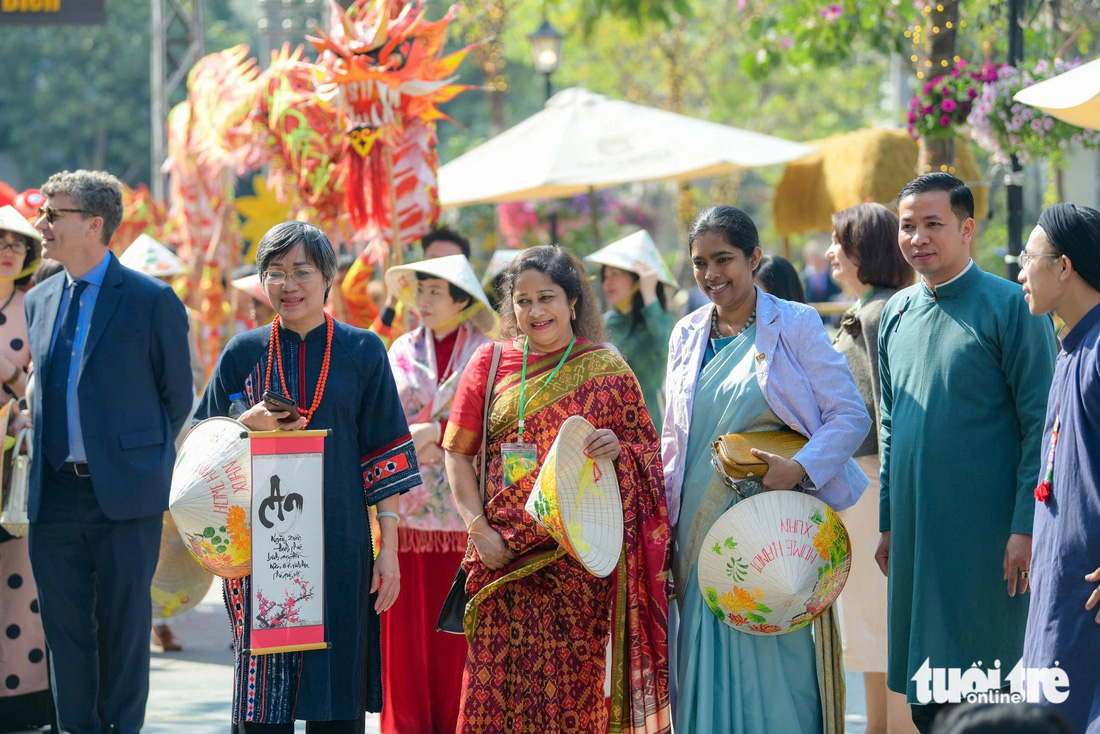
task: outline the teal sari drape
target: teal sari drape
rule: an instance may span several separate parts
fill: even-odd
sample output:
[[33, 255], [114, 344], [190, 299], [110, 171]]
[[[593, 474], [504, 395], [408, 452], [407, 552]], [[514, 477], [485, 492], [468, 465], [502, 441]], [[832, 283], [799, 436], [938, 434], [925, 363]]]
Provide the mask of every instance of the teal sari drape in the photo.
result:
[[717, 476], [711, 464], [710, 445], [719, 435], [756, 430], [771, 430], [785, 427], [765, 401], [755, 372], [755, 325], [739, 336], [714, 341], [698, 379], [690, 429], [674, 564], [675, 581], [681, 618], [678, 639], [678, 703], [675, 719], [676, 734], [783, 732], [787, 734], [819, 734], [822, 729], [822, 711], [815, 664], [814, 644], [810, 627], [779, 636], [757, 636], [737, 631], [715, 617], [704, 602], [697, 580], [699, 545], [713, 523], [741, 498]]

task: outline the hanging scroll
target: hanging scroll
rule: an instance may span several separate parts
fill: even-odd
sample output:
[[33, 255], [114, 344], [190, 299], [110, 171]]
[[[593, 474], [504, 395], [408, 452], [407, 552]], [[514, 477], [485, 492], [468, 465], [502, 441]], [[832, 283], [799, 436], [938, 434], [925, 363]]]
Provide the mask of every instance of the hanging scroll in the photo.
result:
[[251, 509], [252, 528], [251, 655], [326, 648], [324, 624], [324, 523], [323, 518], [324, 440], [329, 431], [250, 432], [253, 487]]

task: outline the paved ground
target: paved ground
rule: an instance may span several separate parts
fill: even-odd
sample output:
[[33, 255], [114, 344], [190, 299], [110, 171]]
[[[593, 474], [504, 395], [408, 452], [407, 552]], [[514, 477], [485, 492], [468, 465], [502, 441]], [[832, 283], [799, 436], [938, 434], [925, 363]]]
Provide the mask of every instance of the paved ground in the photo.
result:
[[[232, 656], [229, 646], [230, 635], [228, 618], [222, 604], [220, 584], [215, 583], [207, 597], [195, 610], [172, 623], [173, 630], [185, 647], [182, 652], [153, 654], [149, 697], [144, 734], [230, 734], [230, 717], [232, 678]], [[848, 674], [848, 733], [858, 734], [864, 731], [864, 706], [861, 676]], [[367, 718], [367, 734], [380, 732], [377, 715]], [[304, 724], [298, 723], [297, 732], [304, 732]]]

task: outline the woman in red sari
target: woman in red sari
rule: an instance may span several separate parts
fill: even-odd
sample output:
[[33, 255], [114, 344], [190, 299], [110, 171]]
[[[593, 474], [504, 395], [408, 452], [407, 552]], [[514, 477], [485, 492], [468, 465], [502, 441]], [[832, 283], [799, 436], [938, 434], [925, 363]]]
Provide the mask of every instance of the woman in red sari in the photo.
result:
[[[469, 649], [464, 675], [458, 732], [670, 732], [667, 643], [667, 596], [670, 530], [665, 506], [659, 442], [636, 379], [621, 357], [598, 344], [605, 337], [598, 307], [580, 262], [560, 247], [535, 247], [526, 251], [511, 264], [503, 283], [502, 352], [491, 395], [488, 424], [486, 500], [481, 502], [474, 466], [481, 447], [483, 412], [493, 344], [478, 348], [460, 382], [443, 443], [450, 486], [472, 542], [463, 565], [468, 572], [465, 626]], [[505, 444], [533, 444], [537, 463], [544, 459], [563, 422], [572, 415], [583, 415], [597, 428], [585, 445], [590, 457], [613, 459], [622, 497], [625, 541], [616, 572], [606, 579], [596, 578], [568, 554], [524, 511], [538, 470], [503, 487], [501, 450]], [[608, 638], [612, 641], [612, 667], [605, 671]], [[605, 675], [610, 679], [610, 707], [605, 700]], [[521, 424], [520, 393], [526, 395]]]

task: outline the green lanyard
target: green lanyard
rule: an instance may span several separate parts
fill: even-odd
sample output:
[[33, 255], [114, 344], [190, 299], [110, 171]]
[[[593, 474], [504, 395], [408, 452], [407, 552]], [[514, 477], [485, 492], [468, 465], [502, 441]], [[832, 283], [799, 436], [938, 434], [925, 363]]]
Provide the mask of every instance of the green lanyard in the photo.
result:
[[[523, 353], [523, 364], [521, 374], [521, 383], [519, 399], [519, 416], [518, 420], [519, 442], [523, 442], [524, 435], [525, 415], [527, 405], [525, 401], [525, 391], [527, 372], [527, 365], [529, 338], [525, 338], [525, 343]], [[576, 336], [573, 334], [570, 344], [557, 365], [551, 373], [544, 384], [532, 395], [532, 399], [544, 388], [550, 383], [563, 366], [576, 342]]]
[[850, 310], [851, 313], [857, 313], [859, 310], [865, 303], [875, 292], [875, 288], [873, 287], [865, 293], [858, 301]]

